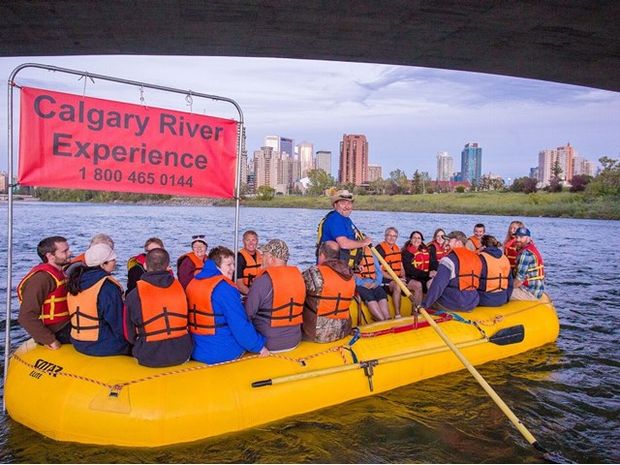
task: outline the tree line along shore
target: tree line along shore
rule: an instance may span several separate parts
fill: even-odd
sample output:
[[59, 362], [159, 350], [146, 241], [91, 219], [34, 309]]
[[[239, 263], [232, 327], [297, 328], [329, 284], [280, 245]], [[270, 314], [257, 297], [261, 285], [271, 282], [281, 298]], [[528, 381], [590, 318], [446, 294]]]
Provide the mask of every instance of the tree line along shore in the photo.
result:
[[[590, 195], [586, 193], [559, 192], [555, 193], [542, 191], [531, 193], [523, 193], [490, 191], [480, 192], [393, 195], [355, 195], [355, 209], [373, 211], [414, 212], [513, 216], [582, 218], [620, 220], [620, 195]], [[154, 195], [72, 190], [36, 189], [33, 194], [38, 199], [44, 201], [112, 203], [130, 203], [135, 204], [234, 206], [234, 200], [224, 199], [191, 198]], [[241, 205], [248, 207], [299, 208], [329, 210], [331, 207], [328, 196], [303, 196], [299, 195], [283, 196], [277, 195], [269, 198], [251, 197], [241, 198]]]

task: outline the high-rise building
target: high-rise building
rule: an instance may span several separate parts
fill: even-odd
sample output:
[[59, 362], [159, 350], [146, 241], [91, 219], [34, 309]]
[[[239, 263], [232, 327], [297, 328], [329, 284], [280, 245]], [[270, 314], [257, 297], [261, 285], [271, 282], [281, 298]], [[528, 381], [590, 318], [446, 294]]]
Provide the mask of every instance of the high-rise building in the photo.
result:
[[591, 161], [579, 156], [575, 156], [573, 160], [573, 176], [580, 175], [584, 175], [595, 176], [595, 164]]
[[321, 169], [331, 176], [331, 163], [332, 155], [331, 151], [317, 151], [315, 161], [315, 169]]
[[552, 175], [552, 168], [554, 163], [555, 153], [554, 149], [544, 149], [539, 152], [538, 170], [537, 173], [538, 175], [537, 180], [544, 186], [549, 185], [549, 180]]
[[366, 181], [371, 182], [382, 179], [382, 166], [378, 165], [370, 165], [369, 163], [368, 168], [368, 177]]
[[355, 185], [360, 185], [367, 182], [368, 178], [368, 143], [365, 135], [350, 135], [344, 134], [340, 146], [339, 175], [339, 182], [343, 184], [351, 183]]
[[265, 136], [265, 146], [272, 147], [274, 151], [278, 152], [281, 154], [287, 154], [290, 156], [294, 155], [293, 148], [293, 139], [283, 137], [275, 135]]
[[248, 151], [244, 150], [241, 152], [240, 163], [240, 184], [247, 184], [248, 170], [248, 159], [247, 152]]
[[301, 168], [301, 178], [307, 177], [309, 171], [314, 169], [314, 158], [313, 160], [314, 149], [313, 144], [308, 142], [303, 142], [297, 145], [297, 151], [298, 151]]
[[276, 157], [277, 152], [274, 152], [272, 147], [268, 146], [263, 146], [261, 149], [254, 152], [255, 170], [255, 182], [256, 188], [266, 185], [275, 188], [278, 183], [278, 157]]
[[568, 142], [565, 146], [561, 146], [554, 149], [544, 149], [539, 152], [539, 175], [538, 179], [544, 187], [548, 185], [553, 174], [554, 168], [557, 162], [557, 164], [561, 170], [559, 177], [562, 181], [570, 181], [574, 175], [573, 171], [574, 167], [574, 160], [578, 155], [574, 148]]
[[293, 139], [282, 137], [280, 139], [280, 148], [279, 150], [282, 155], [286, 154], [290, 157], [294, 157], [294, 146]]
[[464, 148], [461, 154], [461, 174], [464, 181], [468, 181], [476, 185], [481, 177], [482, 169], [482, 148], [476, 143], [467, 143]]
[[454, 171], [454, 159], [446, 152], [437, 152], [437, 181], [449, 181], [453, 175]]
[[2, 171], [1, 173], [0, 171], [0, 193], [4, 194], [8, 193], [8, 175], [6, 172]]

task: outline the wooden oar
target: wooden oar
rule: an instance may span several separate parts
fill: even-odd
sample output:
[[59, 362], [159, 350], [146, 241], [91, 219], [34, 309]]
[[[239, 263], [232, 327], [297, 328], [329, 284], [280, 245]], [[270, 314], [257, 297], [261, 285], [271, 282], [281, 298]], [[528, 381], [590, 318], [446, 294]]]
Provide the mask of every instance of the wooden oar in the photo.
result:
[[[544, 459], [554, 463], [567, 463], [568, 461], [558, 453], [551, 453], [541, 446], [536, 439], [523, 424], [496, 392], [480, 374], [442, 330], [423, 307], [417, 308], [429, 324], [452, 351], [496, 404], [508, 418], [528, 442], [531, 445], [543, 454]], [[398, 283], [402, 291], [408, 298], [412, 299], [412, 294], [407, 287], [395, 273], [374, 246], [370, 246], [371, 251], [377, 258], [394, 281]]]

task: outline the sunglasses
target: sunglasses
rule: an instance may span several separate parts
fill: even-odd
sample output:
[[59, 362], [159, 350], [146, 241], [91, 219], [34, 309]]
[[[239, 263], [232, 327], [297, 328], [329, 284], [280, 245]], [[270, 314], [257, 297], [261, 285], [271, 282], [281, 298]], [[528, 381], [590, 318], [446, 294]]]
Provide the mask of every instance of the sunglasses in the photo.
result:
[[202, 239], [206, 236], [204, 234], [200, 234], [198, 235], [194, 235], [193, 234], [192, 239]]

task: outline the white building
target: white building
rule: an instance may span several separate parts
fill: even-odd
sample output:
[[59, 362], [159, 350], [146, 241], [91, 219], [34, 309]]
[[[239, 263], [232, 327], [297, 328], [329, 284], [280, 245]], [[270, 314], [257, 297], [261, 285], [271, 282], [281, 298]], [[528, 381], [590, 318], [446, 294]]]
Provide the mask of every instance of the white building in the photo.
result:
[[437, 181], [449, 181], [454, 171], [454, 161], [452, 157], [446, 152], [437, 152]]

